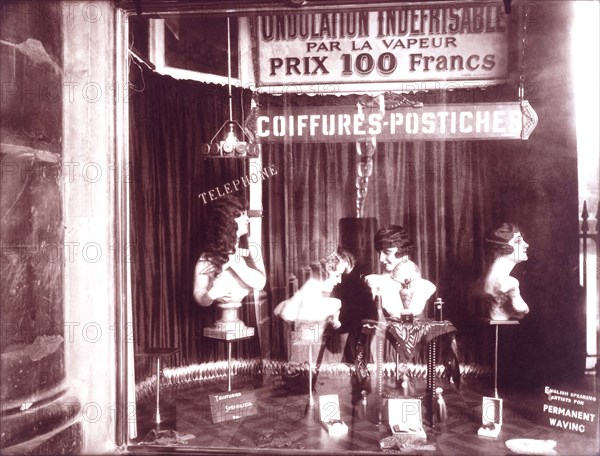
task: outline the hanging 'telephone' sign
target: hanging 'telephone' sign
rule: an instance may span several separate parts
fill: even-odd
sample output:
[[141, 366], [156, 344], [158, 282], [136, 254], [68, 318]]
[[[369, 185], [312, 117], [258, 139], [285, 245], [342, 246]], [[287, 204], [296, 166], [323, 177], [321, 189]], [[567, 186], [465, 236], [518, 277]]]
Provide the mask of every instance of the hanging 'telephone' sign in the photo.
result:
[[258, 81], [261, 86], [309, 85], [320, 84], [349, 84], [415, 82], [428, 82], [432, 89], [450, 81], [479, 81], [483, 86], [493, 80], [506, 80], [508, 73], [508, 34], [509, 22], [502, 3], [483, 3], [453, 3], [392, 6], [382, 11], [318, 12], [259, 16], [253, 28]]
[[527, 101], [489, 104], [476, 104], [436, 105], [420, 107], [402, 107], [387, 111], [357, 106], [319, 106], [269, 109], [264, 112], [259, 108], [252, 118], [255, 122], [251, 127], [258, 143], [303, 142], [353, 142], [375, 137], [380, 141], [507, 139], [527, 139], [537, 124], [537, 115]]

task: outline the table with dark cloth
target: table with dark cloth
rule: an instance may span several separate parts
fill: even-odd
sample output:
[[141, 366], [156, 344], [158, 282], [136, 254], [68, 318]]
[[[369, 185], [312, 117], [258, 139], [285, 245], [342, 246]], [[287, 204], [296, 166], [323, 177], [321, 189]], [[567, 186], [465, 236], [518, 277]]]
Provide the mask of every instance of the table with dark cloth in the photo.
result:
[[[427, 345], [427, 381], [426, 400], [427, 414], [432, 427], [434, 423], [433, 417], [434, 412], [436, 369], [436, 340], [441, 337], [449, 342], [453, 358], [447, 366], [450, 370], [449, 374], [458, 389], [460, 382], [460, 373], [456, 341], [457, 330], [449, 320], [437, 321], [429, 319], [416, 319], [410, 323], [401, 321], [393, 317], [386, 317], [385, 321], [363, 320], [363, 333], [372, 336], [377, 334], [381, 335], [380, 331], [385, 331], [385, 336], [391, 342], [402, 361], [408, 363], [412, 361], [422, 343]], [[357, 359], [362, 366], [357, 365], [357, 372], [365, 369], [368, 356], [364, 353], [367, 343], [362, 349], [362, 356], [357, 356]], [[383, 360], [378, 356], [375, 360], [379, 370], [379, 365]]]

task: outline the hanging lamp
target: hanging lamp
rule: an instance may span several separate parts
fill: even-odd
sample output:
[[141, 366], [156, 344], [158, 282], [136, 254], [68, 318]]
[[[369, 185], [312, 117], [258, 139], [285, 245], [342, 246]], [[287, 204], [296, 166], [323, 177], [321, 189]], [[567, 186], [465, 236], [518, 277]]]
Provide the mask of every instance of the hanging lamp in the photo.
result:
[[[212, 138], [209, 143], [202, 144], [201, 148], [201, 152], [204, 156], [227, 157], [258, 156], [258, 149], [256, 145], [247, 141], [248, 134], [244, 128], [235, 120], [233, 120], [232, 99], [231, 68], [231, 37], [230, 18], [228, 15], [227, 20], [227, 46], [228, 68], [228, 91], [229, 119], [220, 127]], [[217, 140], [224, 130], [227, 132], [223, 140]], [[242, 140], [239, 140], [235, 133], [237, 129], [241, 134]]]

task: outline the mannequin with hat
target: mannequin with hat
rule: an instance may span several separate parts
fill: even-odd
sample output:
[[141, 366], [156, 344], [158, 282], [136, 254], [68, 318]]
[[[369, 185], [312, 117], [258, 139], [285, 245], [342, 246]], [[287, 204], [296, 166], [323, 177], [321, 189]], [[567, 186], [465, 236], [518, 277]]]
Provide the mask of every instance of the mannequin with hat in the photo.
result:
[[414, 251], [414, 246], [405, 229], [398, 225], [386, 225], [375, 234], [375, 247], [379, 255], [379, 260], [384, 270], [383, 274], [372, 274], [364, 277], [371, 290], [374, 297], [379, 296], [382, 307], [389, 316], [399, 318], [401, 313], [408, 312], [417, 317], [423, 316], [426, 302], [436, 290], [435, 284], [421, 277], [420, 269], [410, 258]]

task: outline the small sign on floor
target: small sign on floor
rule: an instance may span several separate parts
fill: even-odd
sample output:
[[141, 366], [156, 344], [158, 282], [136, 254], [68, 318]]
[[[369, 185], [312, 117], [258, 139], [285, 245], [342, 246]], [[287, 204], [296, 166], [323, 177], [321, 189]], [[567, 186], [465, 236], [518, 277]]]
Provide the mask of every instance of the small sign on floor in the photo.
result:
[[417, 442], [426, 441], [427, 437], [422, 424], [422, 415], [421, 400], [417, 399], [408, 399], [392, 398], [387, 401], [388, 413], [388, 422], [393, 435], [398, 436], [406, 442]]
[[331, 395], [323, 395], [319, 397], [319, 401], [320, 419], [322, 424], [330, 436], [341, 436], [348, 433], [348, 427], [345, 422], [341, 418], [339, 400], [338, 394], [333, 394]]
[[484, 397], [482, 399], [482, 424], [478, 431], [478, 435], [489, 437], [497, 438], [501, 430], [503, 414], [503, 400], [496, 397]]
[[233, 392], [210, 394], [209, 398], [212, 420], [214, 424], [230, 420], [244, 418], [258, 414], [257, 400], [254, 392], [249, 392], [233, 391]]
[[584, 434], [589, 437], [596, 437], [598, 424], [598, 396], [592, 393], [575, 392], [570, 390], [545, 386], [544, 391], [546, 397], [544, 401], [542, 411], [544, 415], [544, 422], [551, 427], [573, 432], [580, 434]]

